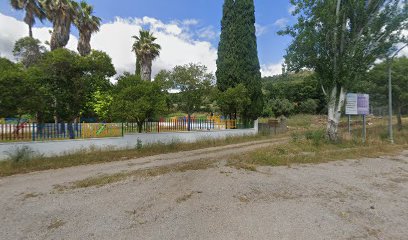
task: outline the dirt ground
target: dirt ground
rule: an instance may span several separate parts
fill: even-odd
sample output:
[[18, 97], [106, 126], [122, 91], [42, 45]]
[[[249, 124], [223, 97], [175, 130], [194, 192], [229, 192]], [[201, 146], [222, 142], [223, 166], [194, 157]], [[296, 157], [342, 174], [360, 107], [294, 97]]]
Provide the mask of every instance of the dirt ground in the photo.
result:
[[[226, 166], [226, 159], [231, 155], [274, 144], [272, 140], [186, 152], [169, 154], [120, 162], [40, 172], [3, 178], [0, 178], [0, 239], [206, 239], [408, 239], [408, 151], [402, 152], [400, 156], [340, 161], [316, 165], [297, 165], [290, 167], [259, 167], [257, 172], [239, 170]], [[147, 168], [185, 161], [198, 161], [205, 158], [218, 159], [217, 163], [208, 169], [177, 172], [146, 178], [133, 178], [106, 186], [69, 190], [61, 192], [55, 190], [55, 185], [68, 183], [96, 175]]]

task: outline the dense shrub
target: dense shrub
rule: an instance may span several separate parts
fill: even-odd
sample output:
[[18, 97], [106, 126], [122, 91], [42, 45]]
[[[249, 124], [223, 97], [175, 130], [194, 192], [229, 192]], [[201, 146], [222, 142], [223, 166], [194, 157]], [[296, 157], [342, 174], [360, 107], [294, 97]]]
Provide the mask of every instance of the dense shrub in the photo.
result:
[[317, 110], [318, 106], [317, 101], [313, 99], [307, 99], [307, 100], [301, 103], [300, 104], [298, 108], [299, 112], [300, 113], [311, 114], [315, 114]]

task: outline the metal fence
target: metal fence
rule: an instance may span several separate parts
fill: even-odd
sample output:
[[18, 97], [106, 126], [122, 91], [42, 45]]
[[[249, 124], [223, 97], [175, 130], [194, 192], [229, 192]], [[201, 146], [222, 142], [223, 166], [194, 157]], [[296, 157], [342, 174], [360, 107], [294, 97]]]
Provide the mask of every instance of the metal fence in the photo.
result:
[[196, 131], [222, 130], [231, 129], [236, 129], [240, 126], [236, 120], [221, 120], [219, 121], [203, 119], [197, 119], [191, 118], [190, 121], [186, 118], [171, 118], [167, 119], [161, 119], [158, 121], [145, 121], [139, 130], [137, 123], [124, 123], [123, 128], [125, 133], [136, 133], [141, 132], [148, 133], [171, 132]]
[[27, 141], [42, 141], [53, 140], [76, 139], [94, 138], [113, 137], [119, 137], [123, 135], [122, 128], [122, 124], [108, 123], [74, 123], [70, 124], [66, 123], [57, 123], [59, 124], [51, 123], [42, 124], [32, 123], [24, 123], [20, 124], [0, 124], [0, 142]]
[[194, 131], [226, 130], [229, 129], [240, 129], [247, 128], [235, 120], [217, 120], [209, 119], [181, 118], [172, 118], [168, 119], [161, 119], [158, 121], [145, 121], [140, 128], [136, 123], [74, 123], [70, 124], [66, 123], [51, 123], [41, 124], [33, 123], [11, 124], [0, 124], [0, 142], [38, 141], [60, 140], [69, 139], [84, 139], [95, 138], [120, 137], [127, 133], [136, 133], [140, 132], [145, 133], [175, 132]]

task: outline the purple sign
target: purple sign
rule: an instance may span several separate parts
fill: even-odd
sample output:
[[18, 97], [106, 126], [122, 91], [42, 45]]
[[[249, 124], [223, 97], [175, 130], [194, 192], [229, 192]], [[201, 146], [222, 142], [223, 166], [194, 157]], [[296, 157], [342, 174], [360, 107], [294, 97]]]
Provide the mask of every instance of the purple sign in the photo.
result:
[[369, 113], [369, 95], [367, 94], [358, 94], [357, 99], [357, 111], [359, 115], [368, 115]]

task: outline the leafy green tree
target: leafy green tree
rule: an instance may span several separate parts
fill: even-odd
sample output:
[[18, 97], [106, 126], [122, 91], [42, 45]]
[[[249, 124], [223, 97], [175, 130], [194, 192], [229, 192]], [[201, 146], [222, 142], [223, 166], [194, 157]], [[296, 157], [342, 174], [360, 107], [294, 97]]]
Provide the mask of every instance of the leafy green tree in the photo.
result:
[[91, 87], [95, 91], [109, 91], [112, 86], [110, 80], [116, 73], [111, 57], [107, 53], [100, 51], [92, 50], [90, 54], [85, 56], [81, 58], [82, 66], [87, 72], [84, 77], [85, 77], [87, 82]]
[[288, 117], [293, 114], [294, 110], [294, 104], [288, 100], [286, 99], [274, 99], [276, 100], [271, 100], [271, 101], [267, 103], [268, 109], [270, 113], [272, 113], [275, 118], [277, 118], [283, 116]]
[[176, 111], [177, 111], [176, 106], [176, 99], [175, 94], [171, 94], [170, 92], [172, 91], [173, 84], [174, 83], [170, 82], [169, 76], [171, 72], [167, 70], [162, 70], [156, 74], [154, 81], [155, 82], [161, 87], [162, 91], [165, 96], [166, 100], [166, 109], [167, 107], [166, 113], [170, 113]]
[[92, 34], [99, 31], [99, 28], [101, 24], [101, 19], [93, 15], [94, 13], [93, 6], [82, 0], [76, 10], [76, 15], [73, 21], [75, 25], [79, 31], [79, 38], [78, 45], [77, 49], [81, 56], [85, 56], [91, 54], [91, 47], [90, 43]]
[[112, 118], [112, 114], [111, 110], [112, 106], [113, 98], [112, 94], [109, 92], [102, 92], [98, 90], [93, 95], [93, 100], [89, 102], [90, 108], [95, 112], [98, 117], [99, 121], [104, 121], [108, 122], [113, 119]]
[[[263, 89], [265, 102], [276, 99], [287, 99], [293, 103], [295, 107], [295, 112], [300, 113], [304, 112], [303, 105], [304, 107], [305, 102], [311, 103], [312, 99], [317, 105], [315, 111], [309, 113], [323, 112], [326, 106], [326, 99], [321, 88], [320, 84], [316, 78], [316, 75], [312, 72], [306, 71], [302, 71], [298, 73], [287, 73], [280, 75], [269, 77], [263, 78]], [[264, 106], [267, 108], [269, 106]]]
[[312, 99], [307, 99], [307, 100], [301, 103], [300, 102], [299, 111], [300, 113], [311, 114], [315, 114], [318, 107], [316, 100]]
[[41, 81], [44, 86], [46, 86], [49, 93], [55, 101], [53, 106], [56, 118], [65, 121], [69, 123], [79, 116], [81, 111], [87, 102], [87, 97], [90, 92], [90, 84], [84, 79], [87, 72], [82, 60], [77, 54], [66, 49], [58, 49], [46, 54], [43, 59], [38, 65], [39, 70], [38, 81]]
[[230, 119], [235, 118], [233, 119], [237, 119], [237, 114], [241, 115], [250, 104], [251, 103], [248, 92], [244, 85], [239, 83], [236, 87], [227, 89], [225, 92], [220, 92], [217, 97], [217, 103], [220, 108], [221, 112], [226, 116], [230, 116]]
[[[74, 137], [71, 123], [79, 117], [93, 99], [95, 92], [107, 89], [109, 90], [109, 78], [115, 74], [111, 60], [109, 56], [102, 52], [94, 51], [86, 57], [82, 57], [76, 53], [63, 48], [60, 48], [53, 51], [46, 53], [39, 63], [29, 69], [30, 77], [35, 85], [39, 86], [39, 91], [38, 95], [44, 104], [48, 103], [48, 108], [52, 110], [44, 113], [52, 112], [57, 122], [63, 121], [68, 123], [68, 130], [72, 137]], [[44, 111], [40, 109], [37, 113], [41, 113], [39, 118], [44, 119], [45, 117], [41, 116]]]
[[157, 58], [160, 54], [161, 46], [154, 41], [157, 39], [150, 31], [146, 30], [140, 30], [139, 36], [133, 36], [135, 42], [133, 46], [133, 51], [135, 52], [137, 60], [136, 61], [137, 65], [140, 64], [140, 66], [136, 66], [136, 74], [141, 72], [141, 78], [146, 81], [151, 81], [152, 65], [153, 60]]
[[280, 34], [290, 34], [294, 40], [287, 50], [285, 60], [289, 71], [297, 71], [306, 68], [314, 70], [328, 98], [328, 115], [327, 134], [329, 138], [334, 141], [338, 139], [338, 125], [340, 120], [342, 107], [344, 106], [345, 96], [351, 85], [361, 80], [361, 76], [372, 66], [375, 60], [387, 54], [394, 44], [400, 41], [401, 32], [407, 28], [408, 8], [408, 2], [399, 0], [374, 0], [370, 1], [354, 0], [316, 1], [290, 0], [295, 7], [294, 15], [298, 17], [297, 23]]
[[19, 10], [24, 10], [25, 12], [24, 22], [28, 25], [29, 29], [29, 37], [33, 38], [32, 28], [36, 21], [34, 20], [37, 18], [41, 20], [41, 21], [45, 19], [46, 17], [44, 10], [39, 3], [38, 0], [10, 0], [11, 5], [14, 9]]
[[245, 121], [257, 118], [262, 111], [263, 100], [262, 100], [260, 67], [257, 50], [256, 32], [255, 25], [255, 9], [253, 0], [225, 0], [223, 10], [223, 15], [221, 31], [221, 36], [218, 50], [217, 69], [216, 74], [218, 87], [221, 91], [225, 91], [229, 88], [234, 87], [242, 83], [246, 88], [249, 94], [252, 103], [246, 107], [242, 115]]
[[38, 98], [41, 86], [37, 85], [32, 82], [30, 73], [19, 64], [15, 64], [4, 58], [0, 58], [0, 89], [3, 89], [0, 92], [0, 117], [17, 117], [19, 123], [22, 117], [28, 114], [32, 115], [36, 115], [36, 109], [41, 106], [44, 107], [41, 101], [42, 99]]
[[[393, 100], [394, 108], [396, 109], [398, 122], [398, 129], [402, 131], [402, 109], [408, 106], [408, 58], [404, 57], [394, 59], [392, 67], [392, 80]], [[382, 104], [385, 105], [387, 104], [388, 85], [388, 64], [385, 62], [378, 64], [369, 72], [368, 77], [369, 81], [373, 84], [370, 89], [369, 93], [378, 95], [382, 96]]]
[[111, 98], [112, 84], [110, 80], [116, 73], [115, 69], [112, 63], [112, 59], [105, 52], [92, 50], [90, 54], [82, 58], [82, 67], [88, 72], [84, 76], [85, 81], [89, 87], [90, 91], [87, 96], [88, 100], [87, 101], [86, 108], [81, 110], [81, 116], [88, 118], [97, 118], [101, 121], [107, 121], [112, 119], [109, 111], [110, 100]]
[[69, 40], [70, 36], [71, 24], [76, 16], [76, 11], [78, 8], [78, 3], [74, 1], [70, 0], [39, 0], [40, 4], [45, 11], [47, 18], [51, 21], [53, 25], [53, 29], [51, 37], [50, 46], [52, 50], [65, 47]]
[[20, 116], [24, 114], [27, 108], [28, 97], [30, 92], [29, 87], [26, 81], [26, 75], [22, 69], [19, 66], [4, 58], [0, 58], [0, 117], [5, 117]]
[[35, 116], [37, 123], [42, 123], [51, 122], [55, 115], [54, 108], [55, 101], [47, 83], [46, 85], [43, 80], [44, 72], [38, 65], [40, 64], [41, 60], [40, 62], [33, 66], [26, 69], [27, 82], [30, 90], [30, 94], [26, 96], [26, 99], [29, 99], [29, 106], [26, 113]]
[[126, 74], [118, 79], [117, 85], [115, 86], [112, 103], [112, 114], [117, 119], [128, 122], [137, 122], [139, 133], [142, 132], [143, 123], [148, 119], [156, 118], [165, 108], [165, 97], [159, 84], [152, 82], [141, 80], [139, 76]]
[[0, 74], [5, 74], [3, 73], [10, 70], [14, 70], [17, 71], [19, 69], [17, 65], [6, 58], [1, 58], [0, 56]]
[[[190, 119], [192, 114], [201, 110], [206, 103], [210, 102], [210, 97], [211, 87], [214, 82], [214, 76], [210, 73], [207, 72], [207, 68], [204, 66], [190, 63], [186, 65], [180, 66], [176, 66], [172, 71], [168, 72], [167, 78], [169, 82], [171, 82], [174, 88], [180, 91], [175, 95], [176, 97], [175, 101], [177, 105], [178, 109], [188, 114], [188, 119]], [[190, 126], [188, 126], [188, 130], [190, 130]]]
[[25, 37], [20, 39], [15, 43], [15, 44], [13, 52], [14, 56], [27, 68], [37, 63], [40, 59], [46, 50], [44, 46], [42, 46], [40, 41], [31, 37]]

